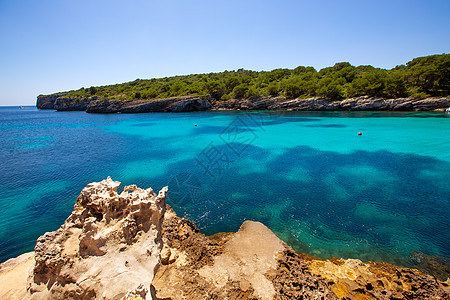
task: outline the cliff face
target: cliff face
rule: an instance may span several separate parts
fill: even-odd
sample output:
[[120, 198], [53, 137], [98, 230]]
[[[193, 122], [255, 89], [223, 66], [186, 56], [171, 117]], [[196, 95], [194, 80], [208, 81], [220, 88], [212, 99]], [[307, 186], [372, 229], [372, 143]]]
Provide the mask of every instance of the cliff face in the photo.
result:
[[59, 111], [85, 111], [87, 108], [90, 102], [95, 100], [98, 97], [80, 98], [82, 99], [76, 98], [62, 98], [60, 97], [55, 100], [54, 105], [54, 109], [58, 110]]
[[159, 112], [183, 112], [207, 110], [211, 108], [209, 101], [195, 97], [178, 97], [161, 99], [141, 100], [131, 100], [127, 101], [117, 100], [111, 100], [97, 97], [79, 98], [71, 98], [67, 97], [63, 94], [58, 95], [38, 96], [37, 105], [37, 109], [54, 109], [60, 111], [85, 111], [89, 113], [136, 113]]
[[56, 100], [57, 99], [61, 97], [65, 96], [65, 94], [53, 94], [51, 95], [40, 95], [37, 97], [37, 101], [36, 105], [38, 109], [55, 109], [54, 105]]
[[426, 111], [440, 109], [444, 109], [450, 106], [450, 98], [437, 98], [415, 99], [409, 98], [389, 99], [362, 97], [346, 99], [341, 101], [331, 101], [321, 98], [297, 99], [287, 99], [280, 97], [263, 97], [244, 101], [233, 99], [225, 101], [217, 102], [213, 105], [213, 109], [248, 110], [277, 110], [300, 111], [373, 111], [377, 110], [384, 111]]
[[139, 100], [131, 100], [127, 101], [119, 100], [112, 100], [94, 97], [80, 99], [76, 98], [67, 98], [62, 95], [52, 95], [48, 96], [39, 96], [37, 102], [38, 109], [54, 109], [62, 111], [74, 110], [85, 111], [89, 113], [136, 113], [159, 112], [182, 112], [212, 110], [271, 110], [282, 111], [286, 110], [291, 111], [372, 111], [376, 110], [389, 111], [419, 111], [442, 110], [450, 106], [450, 98], [433, 98], [417, 99], [409, 98], [389, 99], [362, 97], [346, 99], [341, 101], [331, 101], [322, 98], [296, 99], [287, 99], [283, 97], [263, 97], [247, 100], [232, 99], [224, 101], [216, 101], [200, 99], [196, 97], [187, 96], [161, 99]]
[[191, 221], [178, 217], [172, 209], [164, 204], [168, 188], [163, 188], [157, 196], [151, 188], [144, 190], [133, 185], [125, 187], [123, 193], [116, 192], [120, 183], [109, 179], [87, 185], [78, 197], [72, 213], [58, 231], [46, 233], [37, 240], [35, 252], [22, 255], [0, 265], [0, 299], [208, 299], [421, 299], [445, 299], [450, 296], [450, 279], [443, 281], [414, 269], [403, 268], [388, 264], [371, 262], [364, 263], [359, 260], [334, 258], [326, 261], [295, 252], [260, 222], [245, 221], [237, 233], [219, 233], [212, 236], [204, 236]]

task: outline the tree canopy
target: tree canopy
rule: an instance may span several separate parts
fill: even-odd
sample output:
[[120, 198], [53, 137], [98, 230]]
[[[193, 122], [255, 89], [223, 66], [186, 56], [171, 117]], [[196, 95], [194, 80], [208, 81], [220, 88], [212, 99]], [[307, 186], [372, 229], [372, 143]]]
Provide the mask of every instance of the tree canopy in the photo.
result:
[[399, 65], [389, 70], [377, 68], [370, 66], [354, 66], [347, 62], [340, 62], [331, 67], [324, 68], [318, 71], [312, 67], [300, 66], [294, 69], [277, 69], [270, 71], [252, 71], [242, 69], [217, 73], [199, 74], [152, 79], [138, 79], [126, 83], [86, 88], [67, 92], [67, 97], [89, 97], [94, 95], [110, 99], [120, 99], [124, 100], [161, 98], [192, 95], [203, 96], [209, 95], [216, 100], [220, 101], [232, 98], [239, 99], [249, 99], [261, 96], [283, 96], [289, 98], [305, 98], [319, 96], [334, 100], [360, 96], [370, 96], [390, 98], [407, 97], [450, 96], [450, 54], [443, 54], [416, 58], [404, 65]]

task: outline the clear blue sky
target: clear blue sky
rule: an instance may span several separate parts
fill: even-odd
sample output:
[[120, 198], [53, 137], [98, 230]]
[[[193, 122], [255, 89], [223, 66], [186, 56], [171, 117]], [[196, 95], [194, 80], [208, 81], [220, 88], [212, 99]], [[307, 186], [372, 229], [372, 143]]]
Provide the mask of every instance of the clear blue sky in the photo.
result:
[[341, 61], [347, 61], [354, 65], [370, 64], [376, 67], [391, 68], [419, 56], [450, 53], [450, 0], [399, 1], [395, 0], [285, 1], [250, 1], [240, 0], [202, 1], [102, 0], [42, 0], [38, 1], [22, 0], [0, 0], [0, 105], [34, 105], [37, 95], [92, 86], [125, 82], [140, 78], [162, 77], [182, 74], [205, 73], [243, 68], [255, 70], [270, 70], [276, 68], [292, 68], [302, 65], [320, 69]]

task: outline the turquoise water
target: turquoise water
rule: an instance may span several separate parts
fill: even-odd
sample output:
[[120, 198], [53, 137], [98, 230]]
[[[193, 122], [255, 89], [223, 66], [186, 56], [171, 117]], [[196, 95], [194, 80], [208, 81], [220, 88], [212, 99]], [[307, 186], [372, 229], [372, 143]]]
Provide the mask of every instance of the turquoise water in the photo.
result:
[[80, 191], [89, 182], [102, 180], [108, 176], [123, 183], [158, 189], [169, 184], [168, 201], [180, 215], [192, 219], [205, 234], [236, 230], [245, 219], [261, 221], [298, 251], [324, 258], [337, 256], [389, 262], [407, 266], [411, 264], [409, 255], [413, 249], [450, 259], [449, 203], [450, 192], [450, 118], [441, 113], [319, 112], [209, 112], [165, 114], [88, 114], [81, 112], [59, 112], [9, 107], [0, 109], [0, 262], [33, 249], [36, 239], [45, 232], [57, 229], [69, 214]]

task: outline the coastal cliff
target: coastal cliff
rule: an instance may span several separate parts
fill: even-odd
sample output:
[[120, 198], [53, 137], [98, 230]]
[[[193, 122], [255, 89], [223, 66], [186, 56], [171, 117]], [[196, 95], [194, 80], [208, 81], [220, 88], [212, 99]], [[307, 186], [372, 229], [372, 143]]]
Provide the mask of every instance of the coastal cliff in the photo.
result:
[[165, 202], [167, 187], [155, 194], [151, 188], [144, 190], [133, 185], [125, 187], [121, 194], [117, 190], [120, 183], [109, 178], [103, 181], [89, 184], [81, 192], [76, 202], [72, 213], [58, 230], [45, 234], [38, 239], [34, 253], [28, 253], [0, 264], [0, 299], [266, 299], [444, 299], [450, 296], [450, 281], [423, 274], [418, 270], [399, 267], [385, 263], [365, 262], [353, 259], [339, 259], [323, 260], [296, 252], [260, 222], [245, 221], [236, 233], [219, 233], [212, 236], [204, 236], [192, 221], [179, 217]]
[[324, 98], [292, 99], [287, 99], [283, 97], [261, 97], [243, 101], [233, 99], [215, 103], [213, 109], [250, 110], [277, 110], [300, 111], [374, 111], [378, 110], [383, 111], [428, 111], [432, 110], [443, 109], [450, 106], [450, 98], [427, 98], [421, 99], [407, 98], [389, 99], [365, 97], [350, 98], [340, 101], [331, 101]]
[[136, 113], [159, 112], [182, 112], [212, 110], [263, 110], [286, 111], [397, 111], [424, 111], [443, 110], [450, 107], [450, 98], [424, 98], [420, 99], [410, 98], [403, 98], [391, 99], [364, 97], [351, 98], [340, 101], [331, 101], [324, 98], [290, 99], [283, 97], [260, 97], [249, 99], [232, 99], [220, 101], [214, 100], [210, 97], [203, 99], [193, 96], [143, 100], [111, 100], [97, 97], [79, 98], [68, 98], [63, 95], [50, 95], [48, 96], [39, 96], [37, 102], [37, 109], [54, 109], [60, 111], [85, 111], [89, 113]]
[[130, 101], [103, 99], [96, 96], [84, 98], [65, 97], [65, 95], [56, 95], [42, 96], [38, 96], [37, 105], [37, 109], [52, 109], [60, 111], [85, 111], [89, 113], [136, 113], [159, 112], [177, 112], [200, 111], [211, 109], [211, 104], [206, 100], [190, 96], [167, 98], [162, 99], [142, 100], [128, 100]]
[[52, 94], [50, 95], [39, 95], [37, 98], [36, 107], [39, 109], [56, 109], [55, 106], [55, 101], [59, 98], [63, 97], [67, 94]]

